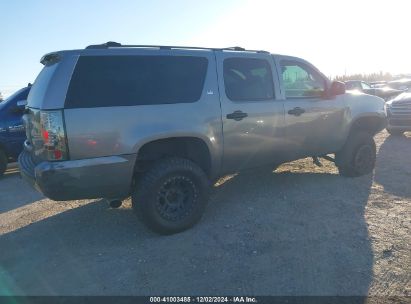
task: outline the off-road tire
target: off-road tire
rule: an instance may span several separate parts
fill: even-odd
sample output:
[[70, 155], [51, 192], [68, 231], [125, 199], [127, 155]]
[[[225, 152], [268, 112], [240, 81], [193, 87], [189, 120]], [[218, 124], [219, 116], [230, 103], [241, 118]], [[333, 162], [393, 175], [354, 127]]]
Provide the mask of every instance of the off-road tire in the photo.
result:
[[387, 131], [390, 135], [395, 136], [399, 136], [403, 135], [404, 131], [400, 130], [397, 130], [387, 129]]
[[7, 165], [8, 161], [7, 156], [4, 151], [0, 149], [0, 177], [2, 177], [7, 168]]
[[376, 147], [375, 142], [371, 134], [362, 131], [350, 134], [344, 146], [335, 156], [335, 162], [340, 174], [343, 176], [352, 177], [356, 177], [368, 174], [372, 172], [375, 166], [376, 158]]
[[208, 201], [210, 188], [210, 182], [202, 169], [190, 160], [176, 157], [162, 159], [158, 161], [146, 172], [137, 179], [132, 194], [132, 203], [133, 209], [148, 228], [160, 234], [174, 234], [185, 230], [191, 227], [200, 220]]

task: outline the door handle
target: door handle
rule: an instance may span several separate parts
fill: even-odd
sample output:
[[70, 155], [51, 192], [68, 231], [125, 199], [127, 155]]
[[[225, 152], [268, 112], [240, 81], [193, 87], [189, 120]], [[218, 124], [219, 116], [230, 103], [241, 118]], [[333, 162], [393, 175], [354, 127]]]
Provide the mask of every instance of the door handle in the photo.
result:
[[300, 116], [301, 114], [305, 113], [305, 110], [304, 109], [299, 107], [295, 107], [294, 109], [288, 111], [288, 114], [296, 116]]
[[228, 119], [232, 119], [236, 121], [239, 121], [246, 117], [248, 117], [248, 114], [241, 111], [236, 111], [230, 114], [227, 114], [226, 117]]

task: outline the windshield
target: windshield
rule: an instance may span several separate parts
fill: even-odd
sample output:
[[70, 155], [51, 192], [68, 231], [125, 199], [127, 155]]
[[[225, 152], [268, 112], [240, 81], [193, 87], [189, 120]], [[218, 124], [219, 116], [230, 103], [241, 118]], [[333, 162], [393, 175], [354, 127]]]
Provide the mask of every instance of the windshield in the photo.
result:
[[17, 91], [8, 97], [3, 101], [0, 104], [0, 109], [1, 109], [11, 102], [21, 100], [27, 99], [28, 94], [30, 90], [30, 87], [26, 87]]

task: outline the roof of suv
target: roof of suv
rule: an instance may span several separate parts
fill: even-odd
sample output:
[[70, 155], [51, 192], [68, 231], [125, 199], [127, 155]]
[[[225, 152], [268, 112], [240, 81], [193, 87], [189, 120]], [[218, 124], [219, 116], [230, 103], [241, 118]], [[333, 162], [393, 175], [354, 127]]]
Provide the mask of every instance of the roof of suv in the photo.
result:
[[96, 55], [101, 54], [100, 51], [107, 50], [110, 54], [117, 53], [119, 50], [122, 54], [124, 52], [128, 53], [130, 52], [134, 53], [135, 50], [140, 50], [151, 51], [160, 50], [165, 51], [169, 50], [186, 51], [196, 51], [200, 52], [205, 51], [219, 51], [242, 52], [259, 53], [270, 54], [270, 52], [262, 50], [248, 50], [241, 47], [213, 48], [200, 47], [182, 46], [175, 46], [153, 45], [123, 45], [119, 43], [110, 41], [102, 44], [90, 45], [83, 49], [65, 50], [56, 51], [48, 53], [43, 56], [40, 61], [42, 64], [51, 63], [59, 60], [60, 56], [64, 54], [73, 54]]
[[85, 48], [88, 49], [97, 49], [120, 48], [155, 48], [168, 50], [175, 49], [199, 50], [203, 50], [222, 51], [226, 50], [227, 51], [241, 51], [250, 52], [265, 53], [269, 53], [269, 52], [262, 50], [248, 50], [238, 46], [233, 47], [221, 48], [211, 48], [201, 47], [179, 46], [175, 46], [153, 45], [123, 45], [119, 43], [111, 41], [105, 43], [96, 45], [90, 45]]

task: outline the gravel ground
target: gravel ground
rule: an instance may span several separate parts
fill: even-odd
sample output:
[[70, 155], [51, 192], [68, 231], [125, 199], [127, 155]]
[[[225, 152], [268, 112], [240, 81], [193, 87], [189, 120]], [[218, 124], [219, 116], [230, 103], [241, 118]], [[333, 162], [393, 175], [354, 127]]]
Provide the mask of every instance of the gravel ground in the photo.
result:
[[15, 167], [11, 166], [4, 178], [0, 180], [0, 295], [251, 295], [351, 295], [398, 296], [411, 295], [411, 132], [401, 137], [388, 136], [385, 131], [376, 136], [378, 147], [378, 158], [375, 174], [353, 179], [340, 177], [333, 164], [323, 160], [324, 167], [315, 167], [309, 158], [282, 165], [274, 173], [263, 169], [246, 172], [220, 180], [216, 185], [209, 205], [201, 222], [190, 230], [173, 236], [159, 236], [148, 231], [133, 214], [128, 200], [120, 209], [109, 209], [104, 200], [87, 200], [64, 202], [54, 202], [44, 198], [21, 180]]

